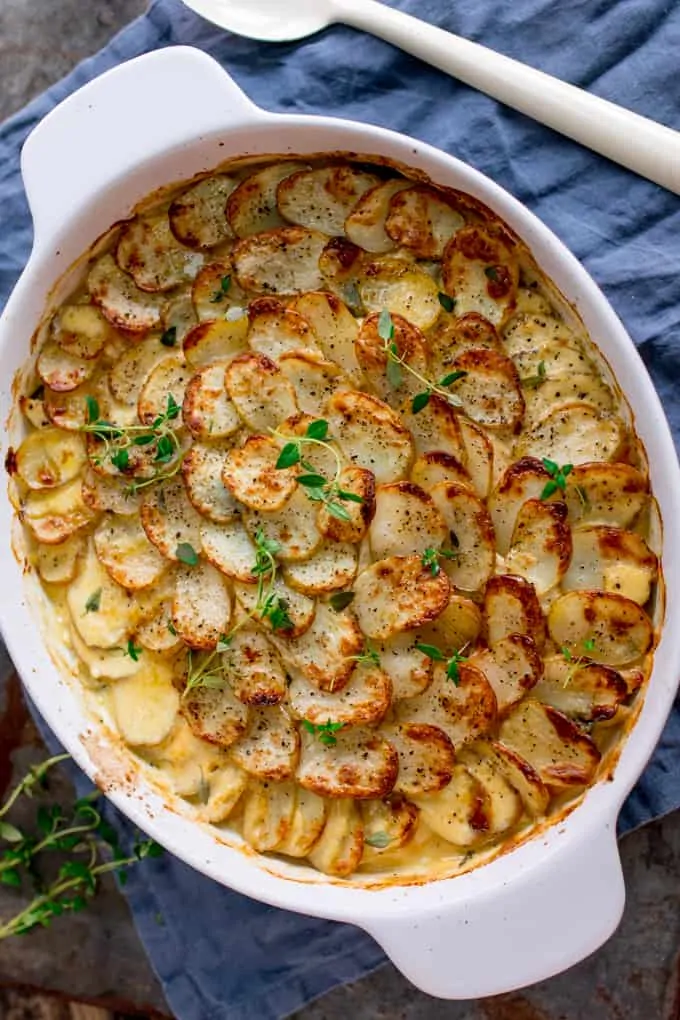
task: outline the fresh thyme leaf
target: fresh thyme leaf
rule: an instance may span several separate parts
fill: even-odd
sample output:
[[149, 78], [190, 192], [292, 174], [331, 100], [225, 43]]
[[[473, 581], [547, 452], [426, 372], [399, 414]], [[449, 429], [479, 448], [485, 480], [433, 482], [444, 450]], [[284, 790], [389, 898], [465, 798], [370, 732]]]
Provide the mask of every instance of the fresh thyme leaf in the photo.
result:
[[176, 401], [172, 394], [168, 395], [167, 406], [165, 416], [168, 420], [174, 420], [180, 415], [181, 407]]
[[421, 556], [421, 562], [424, 568], [429, 569], [433, 577], [436, 576], [440, 573], [439, 554], [438, 550], [431, 547], [426, 548]]
[[285, 469], [299, 463], [301, 456], [299, 444], [294, 442], [290, 442], [285, 445], [278, 456], [275, 467], [278, 469]]
[[545, 469], [551, 477], [544, 487], [540, 495], [540, 499], [545, 499], [552, 495], [559, 490], [566, 493], [567, 476], [573, 471], [573, 464], [566, 464], [561, 467], [555, 462], [547, 458], [543, 458], [542, 463]]
[[163, 332], [160, 338], [160, 343], [166, 347], [175, 347], [177, 340], [177, 326], [171, 326]]
[[177, 636], [177, 631], [171, 619], [167, 623], [167, 628], [171, 635], [176, 636]]
[[85, 604], [85, 613], [95, 612], [99, 611], [101, 602], [102, 588], [100, 587], [93, 592], [88, 598]]
[[313, 735], [316, 733], [316, 726], [307, 719], [303, 719], [302, 724], [306, 731]]
[[346, 490], [338, 489], [336, 494], [339, 499], [360, 504], [364, 504], [364, 499], [361, 495]]
[[154, 461], [160, 463], [168, 463], [173, 457], [175, 450], [174, 444], [169, 435], [163, 435], [158, 439]]
[[400, 362], [399, 352], [396, 344], [393, 340], [389, 345], [386, 351], [387, 356], [386, 367], [386, 376], [389, 383], [393, 388], [397, 388], [401, 386], [403, 379], [403, 374]]
[[435, 646], [423, 643], [416, 643], [415, 647], [428, 657], [434, 661], [446, 661], [446, 657], [442, 651]]
[[327, 480], [323, 476], [316, 474], [309, 474], [305, 475], [298, 475], [297, 482], [304, 487], [311, 488], [318, 488], [323, 487], [327, 484]]
[[0, 838], [10, 843], [19, 843], [23, 841], [24, 837], [21, 831], [13, 825], [11, 823], [0, 820]]
[[190, 543], [183, 542], [178, 545], [175, 550], [175, 554], [177, 559], [189, 566], [197, 566], [199, 559], [198, 554]]
[[275, 539], [267, 537], [262, 529], [258, 529], [255, 538], [255, 542], [258, 549], [272, 556], [275, 556], [281, 552], [281, 544]]
[[558, 491], [559, 487], [557, 481], [553, 480], [549, 480], [545, 485], [543, 489], [540, 494], [540, 499], [544, 500], [548, 498]]
[[134, 641], [131, 637], [128, 641], [126, 649], [124, 653], [125, 655], [130, 657], [133, 661], [137, 662], [143, 652], [143, 648], [135, 645]]
[[467, 661], [466, 657], [460, 654], [460, 652], [455, 652], [447, 662], [446, 673], [448, 679], [452, 680], [455, 686], [458, 686], [460, 681], [459, 664]]
[[216, 647], [216, 652], [221, 653], [227, 651], [230, 647], [232, 642], [232, 638], [228, 635], [222, 634], [219, 638]]
[[134, 437], [131, 440], [131, 444], [137, 446], [146, 446], [151, 444], [156, 441], [156, 437], [153, 432]]
[[523, 387], [527, 389], [535, 389], [540, 387], [547, 379], [547, 375], [545, 361], [541, 360], [537, 367], [537, 371], [535, 375], [526, 377], [520, 380]]
[[220, 302], [225, 298], [229, 291], [231, 286], [231, 275], [227, 275], [221, 278], [219, 289], [214, 292], [214, 293], [210, 300], [212, 304]]
[[327, 421], [323, 419], [318, 419], [308, 424], [305, 435], [308, 438], [320, 441], [324, 441], [327, 437], [329, 425]]
[[585, 651], [590, 652], [594, 650], [595, 646], [595, 638], [590, 638], [583, 641], [583, 646]]
[[569, 662], [573, 661], [573, 656], [570, 650], [567, 646], [562, 646], [561, 652], [566, 661]]
[[345, 591], [343, 592], [338, 592], [332, 595], [329, 600], [329, 605], [334, 612], [340, 612], [349, 606], [353, 601], [355, 597], [355, 591]]
[[543, 458], [542, 461], [543, 465], [550, 475], [554, 476], [559, 470], [559, 465], [555, 462], [547, 458]]
[[129, 465], [129, 455], [128, 450], [123, 448], [124, 449], [116, 450], [111, 456], [111, 462], [121, 472], [125, 471]]
[[306, 731], [313, 735], [317, 736], [320, 742], [328, 747], [337, 745], [337, 740], [334, 734], [344, 727], [344, 723], [334, 723], [329, 719], [325, 724], [315, 724], [306, 719], [302, 719], [302, 724]]
[[266, 615], [274, 629], [286, 631], [294, 629], [294, 623], [288, 612], [288, 602], [284, 599], [280, 597], [276, 597], [267, 611]]
[[496, 266], [491, 266], [485, 267], [484, 272], [487, 278], [493, 281], [498, 281], [498, 271]]
[[427, 406], [431, 397], [431, 392], [427, 390], [414, 395], [411, 404], [412, 413], [417, 414]]
[[365, 844], [377, 849], [385, 849], [392, 841], [391, 837], [385, 832], [377, 832], [367, 836], [364, 839]]
[[449, 386], [468, 375], [467, 371], [463, 370], [457, 370], [446, 375], [439, 381], [439, 385], [444, 387]]
[[98, 402], [94, 397], [87, 395], [85, 398], [86, 404], [88, 424], [94, 424], [100, 419], [100, 410]]
[[580, 485], [576, 485], [575, 488], [577, 495], [583, 509], [587, 511], [590, 507], [590, 502], [587, 494], [584, 488]]
[[351, 522], [352, 518], [348, 511], [340, 504], [332, 500], [330, 500], [325, 502], [326, 508], [329, 514], [337, 519], [344, 521]]
[[15, 868], [9, 868], [4, 870], [0, 874], [0, 883], [8, 886], [12, 888], [21, 888], [21, 879], [19, 871]]
[[387, 308], [383, 308], [379, 315], [377, 327], [378, 334], [381, 339], [386, 342], [392, 341], [394, 334], [394, 325], [389, 311]]
[[450, 313], [454, 310], [455, 304], [455, 299], [451, 297], [447, 294], [440, 291], [438, 294], [438, 299], [440, 304], [445, 311]]

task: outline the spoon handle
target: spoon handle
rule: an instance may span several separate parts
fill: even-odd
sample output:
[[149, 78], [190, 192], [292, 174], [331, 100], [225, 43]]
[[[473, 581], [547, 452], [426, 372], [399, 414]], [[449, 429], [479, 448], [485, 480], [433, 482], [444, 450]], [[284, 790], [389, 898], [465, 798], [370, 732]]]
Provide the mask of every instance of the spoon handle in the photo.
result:
[[377, 36], [542, 123], [677, 194], [680, 194], [680, 132], [674, 130], [521, 63], [374, 0], [336, 0], [333, 6], [336, 20]]

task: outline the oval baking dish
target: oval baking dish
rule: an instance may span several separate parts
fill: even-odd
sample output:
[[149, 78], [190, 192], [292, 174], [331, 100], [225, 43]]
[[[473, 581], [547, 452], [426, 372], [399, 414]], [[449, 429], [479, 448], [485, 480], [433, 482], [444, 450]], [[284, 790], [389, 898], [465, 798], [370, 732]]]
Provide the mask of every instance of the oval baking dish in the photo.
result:
[[[458, 877], [399, 884], [385, 875], [336, 881], [290, 861], [253, 854], [233, 834], [220, 837], [171, 809], [105, 729], [97, 727], [75, 688], [51, 660], [39, 634], [41, 611], [35, 579], [22, 575], [21, 539], [3, 547], [3, 565], [12, 579], [3, 598], [0, 620], [7, 645], [32, 697], [66, 747], [123, 811], [179, 857], [232, 888], [282, 907], [354, 923], [371, 933], [410, 979], [432, 995], [462, 998], [493, 994], [535, 981], [566, 967], [596, 948], [614, 929], [623, 907], [623, 885], [615, 837], [617, 811], [652, 751], [673, 701], [679, 658], [678, 637], [663, 628], [646, 694], [618, 758], [575, 807], [510, 851]], [[425, 174], [438, 184], [460, 190], [492, 209], [520, 237], [542, 270], [576, 311], [612, 369], [632, 411], [637, 433], [649, 457], [652, 488], [663, 520], [673, 520], [679, 508], [680, 483], [673, 445], [659, 402], [629, 338], [590, 278], [554, 237], [519, 204], [478, 173], [431, 148], [377, 128], [320, 118], [270, 115], [252, 106], [210, 57], [182, 47], [140, 58], [99, 78], [50, 114], [25, 144], [22, 168], [36, 228], [32, 257], [3, 315], [0, 331], [3, 382], [2, 405], [8, 424], [4, 453], [21, 443], [20, 415], [11, 414], [17, 395], [9, 382], [26, 359], [31, 337], [46, 307], [53, 308], [72, 290], [70, 266], [115, 222], [124, 218], [151, 192], [178, 183], [236, 156], [254, 158], [267, 154], [365, 153]], [[677, 599], [678, 539], [652, 522], [650, 534], [665, 576], [666, 615], [672, 620]], [[68, 155], [83, 137], [89, 142], [75, 169]], [[2, 504], [7, 536], [12, 528], [12, 507]], [[451, 952], [460, 966], [451, 974]], [[660, 625], [664, 607], [658, 605], [656, 624]]]

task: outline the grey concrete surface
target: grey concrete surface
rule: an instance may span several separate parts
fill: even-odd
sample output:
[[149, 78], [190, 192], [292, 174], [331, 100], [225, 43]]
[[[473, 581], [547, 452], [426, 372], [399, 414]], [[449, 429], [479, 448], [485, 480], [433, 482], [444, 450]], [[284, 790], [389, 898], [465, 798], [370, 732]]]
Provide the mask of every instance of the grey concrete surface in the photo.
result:
[[[680, 813], [624, 839], [622, 846], [628, 898], [623, 924], [607, 945], [569, 972], [522, 992], [469, 1003], [449, 1003], [435, 1000], [415, 990], [390, 966], [353, 985], [336, 990], [296, 1014], [294, 1020], [454, 1020], [680, 1020], [679, 950], [680, 938]], [[15, 982], [68, 992], [74, 997], [111, 1001], [111, 997], [144, 1007], [164, 1009], [162, 994], [144, 957], [124, 902], [109, 885], [90, 912], [62, 919], [53, 929], [0, 945], [0, 984]], [[121, 26], [144, 10], [142, 0], [0, 0], [0, 117], [5, 117], [102, 45]], [[25, 746], [14, 753], [17, 769], [40, 750]], [[10, 903], [7, 891], [0, 891], [0, 917], [7, 914]], [[451, 966], [456, 967], [456, 949], [451, 946]], [[584, 910], [597, 910], [597, 902], [584, 905]], [[537, 935], [536, 953], [540, 953], [540, 939]], [[69, 797], [68, 788], [62, 788], [62, 796]]]

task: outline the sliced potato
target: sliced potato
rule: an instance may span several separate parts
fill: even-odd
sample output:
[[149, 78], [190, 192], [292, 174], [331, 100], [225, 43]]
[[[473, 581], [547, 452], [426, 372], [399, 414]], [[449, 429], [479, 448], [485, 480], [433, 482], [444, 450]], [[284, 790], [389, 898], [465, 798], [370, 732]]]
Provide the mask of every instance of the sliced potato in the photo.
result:
[[401, 794], [393, 794], [387, 799], [361, 801], [360, 807], [364, 823], [364, 860], [370, 860], [398, 850], [409, 842], [415, 834], [418, 824], [419, 812], [415, 805], [406, 800]]
[[282, 561], [296, 561], [308, 559], [320, 548], [322, 537], [316, 526], [317, 504], [309, 500], [304, 491], [299, 486], [281, 510], [265, 512], [251, 510], [244, 517], [245, 525], [251, 535], [255, 536], [260, 530], [270, 540], [277, 543], [280, 548], [277, 554]]
[[516, 824], [523, 812], [522, 802], [518, 794], [492, 759], [484, 755], [483, 751], [472, 744], [463, 749], [459, 757], [460, 762], [465, 765], [468, 772], [478, 781], [484, 792], [484, 803], [483, 812], [485, 820], [484, 830], [492, 834], [504, 833]]
[[145, 292], [161, 292], [170, 290], [194, 278], [205, 258], [199, 253], [191, 251], [177, 241], [170, 228], [167, 213], [138, 216], [124, 225], [121, 231], [116, 249], [116, 261], [119, 267], [130, 275], [139, 289]]
[[400, 722], [411, 722], [435, 726], [444, 731], [456, 748], [485, 735], [494, 727], [497, 715], [497, 702], [493, 689], [483, 672], [470, 662], [460, 662], [457, 671], [457, 680], [449, 678], [444, 664], [435, 662], [432, 683], [422, 694], [400, 703], [397, 707], [397, 716]]
[[253, 583], [258, 579], [252, 572], [256, 562], [256, 549], [240, 519], [236, 519], [222, 524], [211, 523], [203, 521], [200, 528], [200, 539], [203, 552], [207, 560], [228, 577], [248, 583]]
[[537, 312], [525, 312], [514, 316], [506, 325], [503, 332], [503, 343], [508, 355], [514, 359], [521, 359], [526, 356], [528, 352], [537, 352], [554, 342], [560, 342], [573, 343], [575, 339], [573, 332], [560, 320], [551, 314], [552, 310]]
[[228, 649], [222, 656], [229, 676], [229, 680], [236, 697], [246, 705], [263, 706], [280, 704], [284, 700], [287, 689], [287, 678], [280, 661], [272, 646], [263, 633], [253, 625], [246, 625], [235, 632], [231, 638]]
[[363, 650], [364, 638], [351, 612], [335, 613], [326, 603], [318, 603], [312, 625], [298, 638], [286, 639], [272, 634], [272, 639], [284, 661], [300, 671], [304, 677], [321, 690], [331, 692], [340, 690], [348, 681], [355, 667], [354, 658]]
[[443, 570], [434, 577], [418, 556], [399, 557], [395, 556], [372, 564], [359, 574], [355, 583], [355, 598], [353, 605], [360, 627], [369, 638], [381, 640], [391, 637], [400, 632], [421, 626], [440, 614], [449, 602], [450, 584]]
[[587, 463], [576, 467], [567, 477], [566, 501], [571, 522], [578, 524], [599, 524], [626, 528], [631, 526], [649, 501], [649, 481], [642, 472], [628, 464], [620, 463], [605, 464], [601, 463]]
[[86, 669], [81, 675], [81, 679], [86, 686], [97, 690], [110, 681], [117, 681], [135, 674], [145, 667], [144, 656], [140, 655], [136, 660], [126, 654], [123, 646], [116, 646], [109, 648], [91, 647], [84, 642], [72, 624], [69, 629], [68, 641]]
[[48, 388], [44, 389], [43, 408], [48, 422], [64, 430], [79, 432], [87, 422], [88, 416], [86, 397], [93, 395], [93, 379], [74, 390], [67, 393], [58, 393]]
[[301, 636], [312, 624], [315, 613], [315, 604], [314, 600], [290, 588], [280, 577], [276, 577], [272, 588], [268, 575], [265, 579], [264, 593], [270, 593], [277, 601], [277, 605], [284, 608], [288, 618], [281, 626], [274, 626], [270, 617], [262, 617], [258, 609], [258, 585], [237, 583], [235, 587], [235, 594], [243, 608], [267, 629], [291, 638]]
[[650, 619], [637, 603], [621, 595], [607, 592], [585, 590], [568, 592], [553, 602], [548, 613], [548, 625], [550, 636], [559, 648], [566, 647], [575, 658], [581, 656], [588, 642], [588, 657], [598, 663], [615, 666], [631, 663], [645, 654], [653, 646], [654, 632]]
[[81, 533], [77, 532], [58, 545], [38, 545], [36, 552], [36, 565], [41, 578], [48, 583], [61, 584], [72, 582], [78, 571], [79, 566], [86, 547], [86, 540]]
[[481, 500], [467, 488], [455, 483], [446, 482], [435, 485], [430, 494], [442, 517], [448, 530], [455, 558], [446, 559], [442, 565], [452, 583], [458, 588], [468, 591], [475, 591], [481, 589], [492, 574], [495, 564], [495, 539], [493, 525], [487, 509]]
[[452, 236], [465, 225], [465, 219], [454, 205], [445, 200], [445, 195], [423, 185], [417, 185], [405, 190], [401, 190], [391, 198], [385, 226], [386, 233], [397, 243], [412, 250], [417, 257], [425, 259], [439, 259]]
[[158, 745], [142, 749], [142, 753], [145, 760], [162, 771], [163, 779], [168, 781], [173, 792], [180, 797], [198, 797], [204, 800], [209, 794], [209, 787], [218, 770], [236, 771], [235, 766], [230, 766], [223, 752], [212, 745], [197, 738], [192, 732], [182, 716], [178, 715], [168, 737]]
[[376, 648], [379, 655], [381, 667], [389, 677], [392, 683], [392, 696], [394, 701], [415, 696], [423, 691], [432, 680], [432, 660], [417, 648], [418, 636], [415, 632], [406, 631], [379, 643]]
[[543, 674], [543, 662], [532, 640], [527, 636], [513, 633], [501, 639], [491, 649], [483, 649], [470, 656], [469, 661], [484, 673], [495, 693], [499, 712], [503, 712], [510, 706], [521, 699], [527, 692], [536, 686]]
[[299, 171], [286, 177], [277, 187], [277, 203], [279, 211], [287, 221], [333, 236], [341, 235], [344, 230], [344, 223], [363, 194], [381, 182], [376, 176], [348, 165], [339, 165]]
[[268, 707], [250, 707], [249, 712], [250, 719], [247, 732], [231, 749], [232, 758], [247, 772], [259, 778], [280, 781], [290, 778], [293, 774], [297, 764], [299, 752], [299, 736], [288, 714], [283, 707], [276, 705]]
[[273, 297], [260, 297], [251, 302], [248, 309], [249, 325], [247, 339], [250, 349], [277, 362], [283, 354], [307, 349], [320, 353], [316, 344], [314, 334], [310, 326], [302, 315], [294, 309], [287, 308], [283, 302]]
[[560, 654], [546, 660], [544, 677], [534, 689], [532, 696], [545, 704], [550, 705], [564, 714], [581, 722], [601, 721], [613, 718], [618, 708], [628, 697], [628, 688], [621, 674], [609, 666], [584, 662], [570, 662]]
[[380, 400], [360, 391], [346, 390], [333, 395], [328, 404], [328, 416], [331, 434], [338, 442], [346, 456], [356, 465], [372, 471], [378, 484], [384, 484], [401, 479], [407, 474], [412, 458], [412, 442], [410, 434], [401, 421], [399, 416]]
[[455, 362], [458, 357], [472, 350], [489, 350], [500, 355], [506, 354], [495, 326], [481, 315], [474, 311], [460, 316], [443, 312], [428, 334], [428, 344], [430, 352], [432, 370], [436, 378], [450, 373]]
[[276, 201], [278, 184], [293, 173], [306, 168], [305, 164], [293, 161], [284, 161], [268, 166], [246, 177], [229, 196], [226, 208], [227, 217], [233, 231], [240, 239], [285, 225], [285, 221], [279, 212]]
[[434, 619], [418, 629], [419, 641], [436, 645], [446, 654], [450, 655], [462, 649], [468, 649], [476, 643], [482, 627], [482, 615], [476, 604], [469, 599], [453, 593], [443, 611]]
[[573, 337], [566, 338], [559, 336], [544, 343], [529, 344], [516, 350], [513, 356], [513, 360], [523, 381], [534, 379], [533, 383], [526, 387], [528, 396], [540, 393], [548, 383], [568, 378], [572, 376], [583, 377], [593, 374], [593, 364], [586, 355], [583, 346]]
[[174, 298], [169, 299], [163, 310], [162, 317], [162, 335], [167, 345], [181, 347], [186, 336], [198, 321], [190, 293], [183, 292]]
[[240, 800], [247, 786], [247, 774], [232, 763], [227, 762], [211, 774], [209, 784], [209, 792], [207, 802], [196, 811], [196, 820], [215, 824], [225, 821], [230, 815]]
[[113, 581], [98, 559], [93, 546], [89, 546], [87, 551], [80, 572], [67, 591], [66, 599], [73, 623], [80, 637], [87, 645], [103, 648], [125, 645], [126, 638], [134, 629], [140, 611], [133, 596]]
[[31, 489], [49, 489], [69, 482], [81, 473], [86, 461], [85, 443], [80, 435], [52, 427], [48, 427], [31, 433], [24, 439], [16, 452], [16, 472], [24, 483]]
[[546, 630], [543, 614], [534, 586], [524, 578], [510, 575], [497, 575], [488, 580], [484, 596], [484, 612], [487, 640], [491, 647], [512, 634], [521, 635], [531, 638], [540, 651], [544, 646]]
[[232, 609], [231, 598], [220, 573], [211, 564], [202, 562], [194, 566], [183, 566], [177, 571], [175, 592], [172, 605], [172, 622], [177, 633], [190, 648], [203, 650], [215, 648], [219, 640], [227, 632]]
[[359, 292], [359, 282], [365, 263], [365, 254], [362, 250], [342, 236], [337, 236], [330, 239], [319, 256], [319, 266], [324, 282], [324, 287], [340, 299], [357, 317], [365, 312]]
[[228, 452], [221, 446], [195, 442], [186, 454], [182, 463], [182, 474], [190, 502], [201, 515], [216, 523], [228, 523], [238, 518], [242, 511], [242, 507], [223, 483], [222, 473], [227, 462]]
[[357, 571], [357, 550], [353, 544], [340, 542], [324, 542], [308, 560], [287, 563], [284, 569], [284, 575], [288, 584], [294, 589], [307, 595], [318, 595], [351, 586]]
[[334, 733], [335, 744], [330, 745], [324, 744], [315, 736], [303, 728], [300, 761], [297, 771], [297, 780], [302, 787], [325, 797], [364, 799], [384, 797], [392, 790], [398, 774], [398, 755], [394, 748], [376, 732], [360, 727], [347, 727]]
[[161, 312], [163, 305], [163, 299], [160, 295], [147, 293], [139, 289], [130, 277], [119, 268], [111, 254], [105, 254], [98, 259], [90, 270], [87, 280], [88, 289], [92, 300], [101, 310], [107, 320], [115, 326], [132, 333], [145, 333], [161, 324]]
[[482, 786], [467, 770], [463, 764], [457, 764], [453, 766], [451, 781], [440, 791], [414, 797], [414, 802], [420, 811], [422, 820], [439, 836], [448, 842], [461, 847], [469, 847], [480, 841], [483, 837], [488, 824], [484, 813], [485, 795]]
[[429, 548], [437, 550], [446, 543], [448, 536], [447, 528], [433, 501], [423, 489], [411, 482], [398, 482], [388, 485], [378, 486], [376, 490], [376, 511], [369, 530], [369, 538], [374, 559], [385, 559], [391, 556], [421, 555]]
[[173, 685], [169, 669], [161, 664], [154, 664], [143, 668], [131, 676], [118, 680], [110, 689], [109, 695], [112, 712], [122, 739], [131, 747], [159, 745], [168, 735], [174, 724], [179, 706], [179, 695]]
[[348, 467], [341, 471], [338, 482], [341, 491], [350, 492], [361, 497], [362, 502], [344, 501], [343, 505], [350, 519], [340, 519], [329, 512], [324, 503], [320, 507], [317, 519], [317, 529], [329, 540], [340, 543], [359, 543], [367, 532], [375, 511], [375, 477], [372, 471], [358, 467]]
[[99, 524], [93, 536], [94, 545], [98, 558], [113, 580], [122, 587], [134, 591], [148, 587], [156, 583], [167, 567], [167, 561], [149, 541], [137, 517], [129, 516], [107, 515]]
[[85, 382], [93, 375], [96, 367], [96, 362], [92, 360], [86, 360], [71, 353], [58, 346], [54, 341], [48, 341], [41, 350], [36, 363], [36, 369], [42, 381], [54, 391], [58, 393], [72, 391]]
[[33, 490], [29, 491], [21, 506], [22, 518], [38, 541], [49, 545], [61, 543], [92, 521], [96, 517], [83, 500], [81, 483], [77, 477], [66, 484], [53, 489]]
[[414, 414], [410, 409], [402, 410], [402, 420], [410, 431], [417, 456], [423, 456], [430, 452], [444, 452], [454, 456], [464, 465], [468, 462], [459, 418], [451, 404], [441, 396], [432, 394], [425, 408]]
[[295, 491], [297, 484], [297, 470], [293, 467], [279, 469], [276, 465], [281, 451], [281, 445], [268, 436], [252, 435], [247, 438], [242, 446], [231, 449], [225, 459], [221, 474], [222, 481], [234, 498], [253, 510], [274, 511], [282, 509]]
[[247, 732], [249, 721], [249, 709], [235, 695], [225, 677], [221, 686], [196, 686], [182, 696], [181, 709], [183, 715], [195, 736], [212, 744], [225, 748], [230, 747]]
[[539, 499], [531, 499], [524, 503], [518, 514], [509, 549], [505, 561], [508, 572], [522, 576], [532, 583], [538, 595], [543, 595], [557, 585], [565, 576], [572, 555], [572, 544], [571, 531], [567, 522], [567, 507], [562, 501], [549, 502]]
[[[184, 399], [186, 386], [192, 374], [192, 370], [179, 355], [171, 355], [160, 361], [149, 373], [140, 391], [138, 401], [138, 415], [141, 423], [151, 425], [158, 417], [163, 415], [168, 407], [170, 398], [181, 408]], [[177, 418], [175, 424], [180, 424]]]
[[386, 308], [393, 314], [400, 315], [421, 330], [427, 330], [436, 321], [441, 309], [438, 297], [439, 291], [437, 285], [429, 274], [405, 259], [387, 255], [364, 265], [359, 284], [359, 294], [367, 312], [379, 313]]
[[89, 465], [81, 475], [82, 481], [82, 497], [87, 506], [96, 511], [108, 511], [123, 516], [130, 516], [135, 514], [139, 511], [140, 503], [140, 495], [131, 491], [128, 484], [119, 479], [96, 473]]
[[550, 459], [559, 464], [570, 464], [577, 466], [593, 460], [604, 461], [614, 461], [625, 442], [625, 428], [622, 421], [615, 417], [603, 417], [589, 404], [575, 402], [561, 406], [549, 412], [519, 439], [516, 455]]
[[142, 503], [140, 511], [140, 519], [147, 536], [165, 558], [174, 562], [178, 562], [177, 550], [179, 546], [190, 545], [195, 552], [200, 552], [200, 535], [201, 519], [187, 498], [186, 489], [181, 478], [175, 477], [157, 486], [148, 492]]
[[321, 691], [303, 677], [294, 678], [289, 689], [290, 707], [294, 716], [310, 723], [323, 725], [328, 720], [348, 726], [371, 725], [381, 721], [390, 707], [392, 690], [390, 680], [386, 673], [372, 663], [357, 663], [346, 685], [340, 690], [333, 692]]
[[155, 367], [168, 357], [168, 349], [161, 344], [158, 336], [154, 335], [125, 349], [115, 361], [108, 374], [108, 386], [112, 397], [119, 403], [133, 408], [136, 413], [140, 392], [147, 379]]
[[657, 558], [640, 536], [633, 532], [601, 525], [576, 528], [572, 533], [573, 552], [569, 568], [562, 578], [564, 590], [597, 589], [618, 593], [642, 605], [648, 601], [651, 587], [657, 577]]
[[143, 622], [138, 625], [136, 629], [135, 638], [142, 646], [150, 651], [163, 653], [179, 651], [182, 643], [172, 620], [172, 599], [169, 597], [157, 603], [151, 615], [144, 618]]
[[556, 710], [532, 698], [527, 698], [514, 707], [502, 724], [499, 733], [499, 741], [524, 758], [536, 771], [545, 784], [552, 790], [585, 785], [593, 779], [600, 759], [600, 754], [592, 740], [581, 731], [573, 722]]
[[433, 450], [417, 458], [411, 470], [411, 481], [428, 492], [437, 484], [443, 482], [455, 482], [473, 489], [470, 476], [465, 466], [454, 456], [445, 452]]
[[510, 359], [492, 350], [471, 349], [458, 356], [453, 363], [452, 370], [466, 373], [455, 383], [453, 391], [465, 414], [478, 424], [487, 427], [505, 427], [515, 430], [520, 426], [524, 416], [525, 403], [517, 371]]
[[96, 359], [106, 345], [114, 336], [111, 326], [98, 308], [91, 304], [68, 304], [61, 307], [53, 325], [55, 342], [66, 352], [78, 358], [89, 360]]
[[399, 192], [412, 187], [412, 182], [401, 178], [397, 178], [380, 183], [364, 192], [347, 217], [344, 224], [344, 231], [349, 240], [366, 251], [377, 254], [387, 253], [395, 247], [395, 242], [385, 230], [386, 220], [390, 211], [390, 200]]
[[220, 258], [203, 265], [191, 284], [191, 297], [196, 316], [200, 323], [215, 321], [226, 321], [233, 322], [237, 331], [234, 335], [234, 339], [243, 337], [247, 324], [247, 296], [236, 280], [231, 259], [223, 253]]
[[176, 238], [183, 244], [191, 248], [211, 248], [233, 236], [231, 228], [226, 216], [226, 201], [239, 182], [224, 174], [211, 174], [183, 192], [173, 200], [168, 211], [169, 225]]
[[225, 388], [225, 372], [229, 361], [217, 361], [204, 366], [193, 375], [186, 386], [182, 408], [182, 420], [196, 440], [219, 439], [230, 437], [241, 428], [241, 420]]
[[513, 750], [498, 742], [480, 742], [473, 746], [485, 755], [518, 793], [528, 814], [533, 817], [545, 815], [550, 798], [550, 794], [542, 779], [532, 765]]
[[238, 242], [233, 251], [233, 262], [238, 282], [246, 290], [271, 294], [294, 294], [298, 292], [320, 290], [324, 284], [319, 265], [319, 258], [328, 238], [322, 233], [296, 226], [266, 231], [255, 236], [245, 238]]
[[472, 312], [479, 313], [495, 325], [503, 324], [513, 312], [516, 300], [519, 277], [519, 268], [516, 256], [500, 237], [494, 237], [481, 227], [471, 226], [459, 230], [447, 245], [442, 258], [442, 277], [445, 291], [455, 298], [457, 316]]
[[31, 397], [23, 395], [19, 397], [19, 405], [22, 413], [27, 420], [34, 428], [39, 429], [47, 428], [50, 424], [50, 420], [46, 413], [44, 399], [39, 396], [35, 396]]
[[453, 745], [447, 735], [438, 726], [405, 722], [382, 726], [380, 731], [394, 748], [399, 756], [399, 772], [394, 789], [409, 797], [437, 791], [445, 787], [451, 780], [455, 764], [455, 754]]
[[[423, 389], [423, 383], [404, 367], [395, 366], [399, 378], [394, 385], [387, 368], [388, 362], [384, 340], [380, 334], [380, 316], [374, 312], [363, 320], [355, 341], [356, 358], [360, 367], [374, 392], [398, 412], [408, 404], [413, 394]], [[407, 366], [422, 377], [427, 377], [428, 368], [426, 339], [423, 332], [400, 315], [392, 315], [390, 349]]]
[[273, 361], [260, 354], [243, 354], [235, 358], [225, 370], [225, 383], [228, 394], [242, 419], [253, 431], [265, 433], [270, 429], [275, 429], [283, 421], [296, 413], [298, 409], [293, 386]]
[[244, 838], [259, 853], [270, 852], [278, 848], [289, 832], [295, 805], [295, 785], [291, 782], [269, 782], [250, 779], [243, 800], [243, 815], [242, 830]]
[[614, 401], [613, 395], [609, 387], [595, 374], [578, 373], [578, 374], [560, 376], [556, 378], [548, 378], [538, 388], [525, 392], [527, 415], [530, 420], [537, 420], [553, 409], [565, 404], [576, 402], [590, 405], [599, 412], [606, 413], [611, 411]]
[[221, 364], [226, 363], [247, 351], [246, 339], [248, 324], [247, 314], [243, 314], [237, 318], [228, 319], [222, 318], [202, 321], [190, 329], [184, 337], [183, 350], [187, 362], [195, 369], [203, 368], [217, 362]]
[[328, 804], [326, 822], [323, 831], [309, 854], [310, 863], [320, 872], [338, 877], [347, 877], [357, 869], [361, 860], [364, 845], [363, 836], [363, 822], [358, 806], [349, 800], [335, 800]]
[[322, 355], [310, 350], [285, 352], [279, 359], [279, 367], [294, 388], [298, 405], [302, 412], [317, 417], [322, 417], [328, 400], [341, 384], [346, 381], [338, 366], [333, 362], [325, 360]]
[[[296, 786], [295, 791], [295, 805], [287, 834], [277, 848], [278, 853], [294, 857], [305, 857], [310, 853], [324, 830], [327, 817], [327, 802], [312, 792]], [[346, 802], [337, 802], [341, 804]]]
[[488, 505], [494, 528], [498, 552], [502, 555], [506, 555], [510, 546], [519, 513], [524, 504], [529, 500], [537, 501], [551, 478], [549, 473], [540, 461], [532, 457], [524, 457], [510, 465], [500, 478], [489, 499]]
[[325, 357], [338, 365], [354, 384], [361, 384], [361, 372], [357, 363], [354, 343], [358, 332], [358, 323], [346, 305], [334, 294], [324, 291], [300, 294], [293, 299], [291, 307], [301, 314], [311, 327]]

